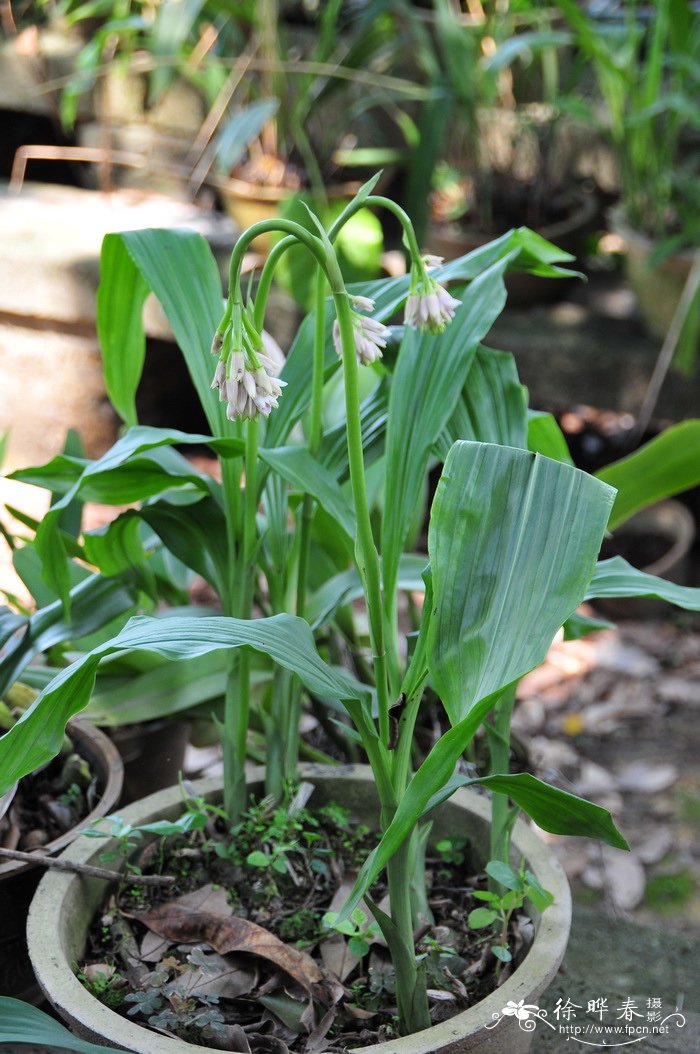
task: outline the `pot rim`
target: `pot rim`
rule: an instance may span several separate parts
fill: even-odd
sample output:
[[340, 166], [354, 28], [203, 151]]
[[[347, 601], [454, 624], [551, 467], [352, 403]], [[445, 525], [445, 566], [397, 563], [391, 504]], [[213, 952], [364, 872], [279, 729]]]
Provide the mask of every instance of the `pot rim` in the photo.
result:
[[[67, 724], [67, 731], [79, 752], [87, 746], [92, 748], [93, 753], [99, 753], [103, 759], [106, 778], [104, 788], [94, 808], [76, 825], [42, 847], [42, 855], [53, 855], [63, 850], [81, 836], [80, 832], [93, 821], [105, 815], [117, 805], [121, 794], [124, 774], [122, 759], [115, 745], [103, 731], [85, 720], [73, 719]], [[25, 863], [18, 861], [8, 860], [0, 865], [0, 881], [40, 866], [40, 864]]]
[[[363, 1048], [348, 1048], [348, 1054], [361, 1050], [377, 1054], [448, 1054], [459, 1040], [482, 1031], [485, 1025], [495, 1020], [509, 1000], [531, 1002], [549, 985], [563, 959], [571, 923], [571, 895], [564, 871], [543, 841], [520, 819], [513, 830], [513, 845], [518, 856], [523, 856], [541, 883], [554, 894], [554, 903], [541, 916], [534, 912], [535, 939], [524, 961], [500, 987], [472, 1007], [420, 1033]], [[49, 872], [42, 878], [30, 908], [27, 929], [28, 950], [37, 979], [47, 998], [70, 1024], [115, 1046], [158, 1054], [205, 1054], [212, 1049], [161, 1036], [116, 1014], [90, 995], [73, 973], [62, 947], [60, 921], [66, 896], [71, 887], [86, 881], [83, 875]], [[124, 809], [121, 814], [126, 823], [146, 822], [182, 800], [179, 786], [156, 793]], [[329, 782], [345, 777], [374, 788], [370, 766], [342, 766], [337, 769], [313, 764], [301, 766], [301, 778], [318, 781], [322, 778]], [[490, 800], [471, 789], [462, 787], [449, 800], [484, 823], [490, 822]], [[86, 864], [104, 850], [105, 844], [81, 836], [63, 853], [65, 859]], [[194, 782], [197, 793], [212, 796], [221, 789], [221, 779], [209, 778]], [[248, 772], [248, 783], [262, 782], [264, 774], [260, 768]]]

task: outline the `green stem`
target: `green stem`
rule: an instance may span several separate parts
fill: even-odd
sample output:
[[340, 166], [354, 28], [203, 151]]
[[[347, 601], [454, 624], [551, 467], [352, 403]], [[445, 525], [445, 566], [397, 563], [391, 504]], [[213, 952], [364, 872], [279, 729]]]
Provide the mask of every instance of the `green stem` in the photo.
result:
[[[509, 770], [510, 752], [510, 727], [515, 698], [514, 686], [502, 695], [495, 707], [492, 723], [486, 725], [489, 754], [489, 775], [507, 774]], [[494, 793], [492, 799], [491, 840], [490, 859], [508, 862], [510, 835], [510, 807], [507, 795]]]
[[[245, 807], [245, 765], [250, 705], [250, 651], [243, 647], [238, 658], [237, 671], [232, 665], [226, 690], [224, 728], [228, 743], [224, 753], [224, 791], [225, 807], [234, 823]], [[239, 618], [250, 619], [252, 612], [254, 573], [253, 557], [256, 545], [258, 421], [254, 419], [247, 423], [245, 442], [245, 487], [243, 517], [243, 542], [241, 559], [238, 563], [239, 586], [236, 613]]]
[[389, 740], [389, 708], [379, 556], [373, 538], [366, 484], [362, 442], [358, 374], [352, 315], [347, 294], [334, 291], [333, 295], [339, 327], [343, 359], [346, 414], [346, 428], [350, 479], [357, 523], [356, 558], [366, 598], [377, 694], [380, 740], [387, 747]]
[[400, 1026], [402, 1034], [413, 1034], [431, 1026], [427, 994], [427, 983], [425, 968], [416, 961], [409, 876], [410, 872], [411, 839], [407, 838], [386, 867], [392, 920], [399, 940], [407, 950], [407, 954], [391, 955], [395, 971], [396, 994]]
[[[319, 268], [317, 275], [315, 297], [315, 318], [311, 400], [309, 422], [308, 450], [314, 458], [318, 452], [322, 436], [322, 415], [325, 355], [325, 305], [326, 283], [324, 272]], [[301, 531], [297, 581], [297, 595], [296, 612], [299, 617], [304, 617], [305, 612], [312, 523], [314, 508], [314, 498], [308, 493], [304, 495], [301, 516]]]
[[244, 256], [251, 243], [260, 235], [277, 232], [293, 236], [297, 240], [306, 246], [316, 259], [319, 265], [325, 270], [328, 266], [329, 262], [325, 247], [319, 238], [312, 234], [299, 224], [293, 221], [282, 218], [275, 218], [258, 222], [246, 230], [237, 241], [232, 252], [229, 267], [229, 297], [238, 303], [242, 303], [242, 297], [240, 287], [240, 272]]
[[285, 252], [297, 243], [296, 237], [288, 235], [272, 247], [266, 259], [261, 272], [255, 297], [254, 314], [254, 323], [258, 332], [262, 331], [268, 301], [275, 270]]

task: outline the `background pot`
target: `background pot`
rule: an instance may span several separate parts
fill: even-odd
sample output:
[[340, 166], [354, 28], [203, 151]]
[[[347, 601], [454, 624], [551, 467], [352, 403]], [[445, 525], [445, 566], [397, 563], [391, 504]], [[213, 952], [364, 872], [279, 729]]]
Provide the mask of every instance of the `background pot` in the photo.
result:
[[124, 726], [109, 731], [109, 736], [119, 751], [124, 767], [123, 789], [120, 802], [125, 805], [146, 797], [158, 790], [176, 784], [182, 769], [190, 730], [189, 722], [167, 719], [162, 719]]
[[[10, 860], [0, 863], [0, 995], [11, 995], [33, 1002], [40, 1001], [40, 991], [34, 979], [25, 943], [25, 924], [30, 903], [43, 872], [41, 867]], [[116, 806], [122, 789], [123, 769], [119, 753], [106, 735], [87, 722], [73, 721], [68, 725], [68, 732], [78, 753], [88, 761], [92, 769], [99, 777], [102, 793], [96, 806], [79, 825], [47, 844], [43, 851], [47, 853], [59, 852], [76, 839], [77, 833], [93, 820], [105, 815]]]
[[[645, 539], [657, 539], [661, 555], [649, 562], [640, 561], [642, 571], [682, 585], [690, 585], [690, 554], [696, 535], [695, 520], [690, 511], [680, 502], [673, 499], [667, 499], [639, 512], [619, 527], [614, 532], [607, 555], [615, 555], [616, 541], [624, 544], [624, 555], [634, 566], [639, 566], [633, 555], [635, 545], [639, 545], [640, 554], [644, 551]], [[651, 598], [637, 597], [620, 600], [613, 599], [596, 602], [596, 606], [613, 618], [633, 618], [642, 619], [667, 618], [669, 609], [663, 601]]]
[[[594, 195], [581, 193], [573, 197], [570, 214], [561, 221], [538, 228], [537, 233], [558, 247], [578, 258], [584, 253], [586, 236], [592, 232], [598, 207]], [[472, 251], [494, 240], [494, 233], [465, 228], [456, 223], [445, 224], [432, 222], [429, 226], [426, 242], [430, 247], [431, 252], [450, 260]], [[509, 306], [522, 306], [536, 302], [545, 302], [559, 299], [566, 286], [566, 281], [547, 279], [523, 272], [507, 275], [505, 280]]]
[[[537, 934], [525, 961], [498, 990], [470, 1009], [431, 1029], [394, 1041], [362, 1048], [372, 1054], [463, 1054], [487, 1051], [491, 1054], [527, 1054], [533, 1034], [523, 1031], [515, 1017], [503, 1018], [494, 1030], [484, 1031], [510, 999], [535, 1004], [556, 973], [565, 953], [571, 918], [571, 899], [564, 871], [545, 846], [523, 822], [516, 823], [513, 840], [513, 862], [523, 858], [545, 888], [552, 892], [556, 901], [541, 917], [532, 911]], [[200, 1054], [207, 1048], [160, 1036], [125, 1019], [95, 1000], [76, 979], [70, 966], [82, 957], [91, 920], [107, 893], [104, 882], [71, 875], [54, 873], [44, 876], [32, 904], [28, 924], [28, 944], [36, 975], [48, 999], [79, 1035], [144, 1054]], [[350, 766], [339, 769], [308, 765], [302, 767], [302, 776], [315, 784], [314, 802], [341, 801], [358, 819], [373, 820], [377, 812], [376, 791], [370, 769], [364, 766]], [[487, 798], [462, 789], [434, 813], [434, 838], [468, 833], [475, 860], [487, 861], [489, 849], [490, 804]], [[183, 811], [179, 788], [168, 789], [130, 807], [121, 814], [126, 821], [141, 824], [160, 818], [175, 818]], [[65, 858], [85, 863], [95, 860], [106, 845], [82, 838], [69, 848]], [[221, 783], [217, 780], [203, 780], [196, 783], [197, 791], [211, 800], [221, 797]], [[249, 787], [262, 788], [262, 771], [251, 773]]]
[[622, 208], [614, 208], [609, 212], [611, 229], [624, 241], [627, 250], [624, 261], [625, 274], [635, 294], [640, 313], [650, 334], [661, 342], [665, 339], [692, 266], [694, 253], [690, 250], [672, 254], [659, 262], [653, 261], [653, 255], [658, 249], [658, 243], [630, 226]]

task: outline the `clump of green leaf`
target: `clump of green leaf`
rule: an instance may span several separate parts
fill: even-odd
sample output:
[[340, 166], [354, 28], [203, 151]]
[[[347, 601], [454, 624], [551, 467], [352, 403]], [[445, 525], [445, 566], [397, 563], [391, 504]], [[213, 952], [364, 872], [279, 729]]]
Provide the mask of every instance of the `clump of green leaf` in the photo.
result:
[[523, 906], [525, 900], [529, 900], [540, 913], [544, 911], [553, 903], [553, 896], [549, 891], [545, 890], [531, 871], [521, 866], [517, 872], [503, 861], [494, 860], [486, 864], [485, 872], [498, 886], [506, 888], [503, 893], [490, 890], [476, 890], [473, 894], [475, 899], [485, 902], [486, 906], [474, 908], [468, 916], [468, 924], [475, 929], [493, 927], [498, 933], [498, 941], [491, 946], [491, 951], [501, 963], [509, 963], [513, 958], [508, 946], [508, 930], [512, 913]]

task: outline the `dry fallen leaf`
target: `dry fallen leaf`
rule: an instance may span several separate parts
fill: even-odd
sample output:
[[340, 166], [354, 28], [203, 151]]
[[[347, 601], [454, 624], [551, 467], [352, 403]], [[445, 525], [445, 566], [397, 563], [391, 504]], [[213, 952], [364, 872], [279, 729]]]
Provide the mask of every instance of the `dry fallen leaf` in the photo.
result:
[[135, 919], [160, 936], [176, 942], [194, 943], [205, 942], [222, 956], [236, 951], [251, 954], [267, 960], [280, 968], [323, 1004], [330, 1005], [339, 998], [338, 988], [309, 955], [285, 944], [264, 928], [243, 918], [195, 909], [182, 902], [182, 898], [156, 907], [149, 912], [128, 916]]
[[178, 980], [178, 987], [187, 994], [199, 997], [203, 995], [213, 995], [223, 999], [233, 1000], [250, 993], [256, 985], [257, 970], [241, 956], [221, 956], [215, 953], [206, 955], [199, 953], [202, 965], [195, 965], [194, 968], [183, 970]]

